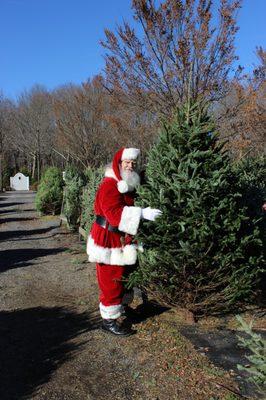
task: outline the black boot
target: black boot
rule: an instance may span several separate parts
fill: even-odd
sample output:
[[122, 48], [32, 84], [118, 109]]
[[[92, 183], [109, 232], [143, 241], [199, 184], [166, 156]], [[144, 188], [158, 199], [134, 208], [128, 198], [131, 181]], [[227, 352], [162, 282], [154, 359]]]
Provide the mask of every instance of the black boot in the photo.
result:
[[102, 328], [103, 330], [111, 333], [118, 336], [129, 336], [133, 334], [135, 332], [129, 327], [127, 327], [120, 324], [118, 322], [116, 319], [103, 319]]

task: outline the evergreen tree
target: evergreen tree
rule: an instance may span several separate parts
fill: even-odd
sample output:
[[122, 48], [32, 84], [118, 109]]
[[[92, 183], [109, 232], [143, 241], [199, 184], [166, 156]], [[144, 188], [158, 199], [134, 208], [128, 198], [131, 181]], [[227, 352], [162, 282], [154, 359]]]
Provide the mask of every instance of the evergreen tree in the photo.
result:
[[257, 228], [254, 221], [249, 219], [241, 201], [241, 195], [237, 187], [236, 175], [232, 171], [228, 156], [223, 150], [223, 145], [218, 143], [218, 138], [211, 120], [203, 106], [187, 104], [177, 111], [173, 122], [164, 125], [158, 141], [149, 152], [146, 173], [146, 184], [140, 187], [138, 204], [142, 207], [150, 206], [161, 209], [164, 214], [154, 222], [143, 221], [138, 238], [144, 245], [145, 252], [139, 256], [139, 268], [130, 275], [129, 286], [140, 285], [165, 302], [185, 307], [196, 313], [215, 311], [230, 307], [240, 300], [249, 298], [252, 293], [262, 262], [262, 246]]
[[84, 188], [82, 196], [82, 201], [81, 208], [82, 206], [81, 219], [81, 227], [85, 229], [87, 236], [89, 233], [92, 225], [95, 219], [94, 208], [94, 204], [96, 193], [98, 189], [100, 183], [104, 176], [104, 168], [102, 167], [95, 169], [88, 167], [85, 172], [86, 181], [86, 185]]
[[60, 213], [63, 195], [63, 182], [62, 173], [59, 168], [53, 167], [49, 167], [45, 172], [41, 178], [40, 184], [39, 184], [35, 200], [37, 211], [43, 214], [56, 214]]
[[252, 330], [252, 320], [249, 324], [239, 315], [236, 317], [247, 337], [238, 336], [239, 342], [239, 346], [249, 349], [249, 354], [244, 356], [249, 360], [249, 366], [237, 365], [239, 370], [243, 370], [249, 373], [250, 377], [247, 379], [251, 382], [254, 383], [260, 393], [265, 394], [266, 386], [266, 339], [259, 334]]
[[81, 210], [81, 205], [82, 189], [84, 185], [84, 176], [75, 165], [71, 165], [66, 168], [65, 175], [65, 183], [63, 205], [63, 214], [66, 216], [68, 225], [70, 229], [75, 230], [78, 226], [80, 218]]

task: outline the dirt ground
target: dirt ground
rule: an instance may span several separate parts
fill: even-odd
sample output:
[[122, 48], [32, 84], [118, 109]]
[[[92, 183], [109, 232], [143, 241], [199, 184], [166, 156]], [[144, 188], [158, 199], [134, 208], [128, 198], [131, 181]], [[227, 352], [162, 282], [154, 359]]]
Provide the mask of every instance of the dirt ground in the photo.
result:
[[[235, 365], [236, 360], [242, 360], [245, 364], [244, 350], [239, 350], [238, 358], [230, 359], [235, 350], [229, 347], [231, 334], [226, 338], [224, 330], [221, 344], [211, 339], [201, 326], [184, 325], [175, 310], [151, 304], [145, 308], [138, 322], [134, 326], [136, 334], [127, 338], [118, 338], [102, 331], [101, 332], [94, 265], [88, 264], [84, 245], [76, 235], [69, 233], [57, 217], [39, 217], [34, 208], [34, 192], [10, 192], [0, 194], [0, 400], [32, 399], [37, 400], [181, 400], [230, 400], [245, 398], [258, 398], [250, 385], [245, 384]], [[221, 364], [219, 354], [226, 358], [228, 363]], [[215, 350], [218, 355], [213, 358], [213, 343], [217, 344]], [[219, 338], [218, 329], [215, 338]]]

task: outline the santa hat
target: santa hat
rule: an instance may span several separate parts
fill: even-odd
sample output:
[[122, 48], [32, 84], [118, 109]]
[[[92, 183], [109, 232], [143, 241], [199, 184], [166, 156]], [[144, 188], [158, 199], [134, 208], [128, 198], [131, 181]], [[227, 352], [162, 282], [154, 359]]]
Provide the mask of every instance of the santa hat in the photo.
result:
[[119, 166], [120, 168], [121, 161], [126, 160], [136, 160], [139, 155], [140, 151], [139, 149], [133, 148], [120, 148], [122, 149], [118, 150], [114, 156], [112, 164], [112, 168], [116, 177], [118, 181], [117, 186], [120, 193], [124, 193], [128, 192], [128, 185], [125, 181], [121, 179], [120, 170]]

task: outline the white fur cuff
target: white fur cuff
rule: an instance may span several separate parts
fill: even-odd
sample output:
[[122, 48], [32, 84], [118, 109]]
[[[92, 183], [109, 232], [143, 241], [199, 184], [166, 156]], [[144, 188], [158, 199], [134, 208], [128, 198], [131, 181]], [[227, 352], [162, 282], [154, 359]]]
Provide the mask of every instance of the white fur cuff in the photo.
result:
[[120, 304], [116, 305], [104, 306], [101, 302], [100, 305], [99, 305], [101, 317], [104, 319], [116, 319], [120, 317], [122, 313], [123, 309], [123, 306]]
[[122, 213], [120, 223], [118, 227], [119, 230], [126, 233], [133, 235], [134, 235], [138, 232], [137, 231], [141, 217], [141, 208], [132, 206], [133, 207], [125, 206]]

